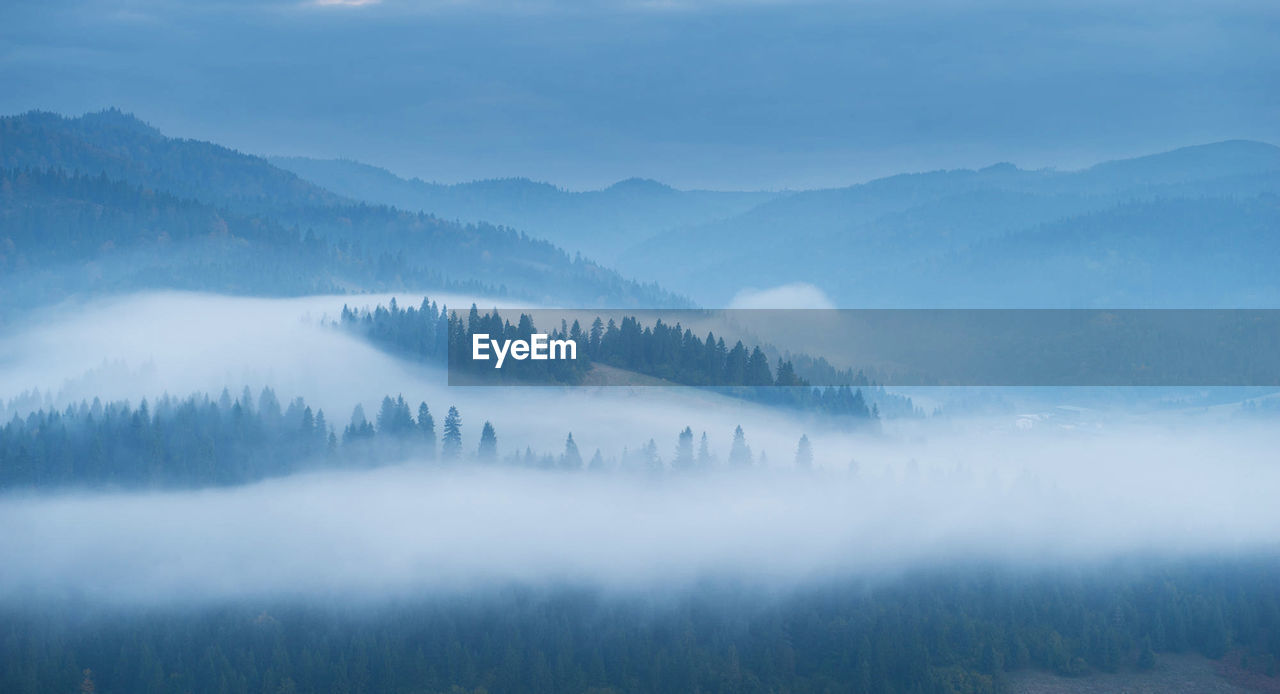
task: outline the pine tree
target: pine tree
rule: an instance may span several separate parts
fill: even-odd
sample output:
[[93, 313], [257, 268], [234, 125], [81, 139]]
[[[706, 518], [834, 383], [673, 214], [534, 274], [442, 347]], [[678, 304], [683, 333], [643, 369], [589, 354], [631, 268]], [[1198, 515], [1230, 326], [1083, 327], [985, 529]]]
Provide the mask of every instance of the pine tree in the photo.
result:
[[388, 396], [384, 396], [376, 420], [378, 433], [384, 435], [395, 434], [395, 414], [394, 410], [395, 402]]
[[404, 400], [402, 395], [393, 400], [387, 395], [383, 400], [377, 418], [377, 431], [381, 434], [400, 438], [408, 435], [414, 429], [414, 421], [407, 404]]
[[676, 450], [676, 454], [672, 465], [673, 469], [680, 470], [691, 470], [694, 466], [693, 433], [690, 427], [686, 427], [679, 435]]
[[746, 384], [750, 386], [773, 386], [773, 379], [767, 358], [757, 345], [751, 352], [747, 360], [745, 370]]
[[799, 441], [796, 453], [795, 462], [796, 468], [800, 470], [812, 470], [813, 458], [810, 442], [807, 435], [802, 435]]
[[316, 438], [319, 442], [322, 449], [326, 445], [330, 434], [329, 427], [322, 409], [316, 411], [314, 430]]
[[697, 467], [701, 469], [709, 469], [713, 463], [709, 448], [709, 443], [706, 431], [702, 432], [697, 455]]
[[642, 447], [641, 452], [642, 460], [644, 468], [649, 472], [655, 474], [663, 471], [663, 464], [659, 455], [656, 442], [652, 438]]
[[606, 464], [602, 455], [601, 451], [597, 447], [586, 469], [595, 472], [605, 471]]
[[798, 377], [790, 360], [786, 361], [780, 361], [777, 371], [777, 375], [775, 381], [775, 385], [789, 387], [800, 386], [805, 385], [804, 381]]
[[588, 354], [589, 358], [593, 360], [598, 359], [601, 341], [604, 331], [602, 320], [597, 316], [591, 324], [589, 335], [589, 350]]
[[444, 460], [457, 460], [461, 455], [462, 447], [461, 418], [456, 406], [450, 406], [444, 424], [441, 450]]
[[258, 411], [261, 418], [267, 426], [273, 426], [277, 425], [282, 416], [280, 403], [274, 391], [269, 387], [264, 387], [259, 397], [258, 406]]
[[425, 447], [425, 452], [427, 460], [434, 460], [436, 451], [436, 436], [433, 418], [426, 403], [421, 401], [418, 411], [418, 415], [416, 423], [420, 437]]
[[353, 409], [350, 423], [344, 432], [343, 439], [344, 445], [358, 440], [373, 438], [374, 433], [373, 425], [368, 422], [361, 404], [357, 404]]
[[497, 460], [497, 442], [495, 429], [489, 421], [485, 421], [483, 426], [476, 458], [482, 462], [491, 463]]
[[560, 466], [565, 469], [572, 470], [578, 470], [582, 468], [582, 461], [579, 450], [576, 443], [573, 438], [572, 433], [569, 433], [565, 445], [565, 449], [560, 461]]
[[729, 461], [730, 467], [737, 468], [745, 468], [752, 466], [752, 456], [750, 448], [746, 443], [744, 433], [740, 425], [735, 430], [729, 456]]

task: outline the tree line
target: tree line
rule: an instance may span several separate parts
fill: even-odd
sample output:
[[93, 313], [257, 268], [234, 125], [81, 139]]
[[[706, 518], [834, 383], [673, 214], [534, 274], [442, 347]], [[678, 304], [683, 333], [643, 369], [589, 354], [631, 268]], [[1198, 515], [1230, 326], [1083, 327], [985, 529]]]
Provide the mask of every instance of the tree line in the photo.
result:
[[1280, 650], [1280, 614], [1274, 587], [1276, 561], [1261, 559], [1110, 567], [1106, 570], [1004, 570], [976, 567], [915, 572], [889, 582], [842, 581], [785, 593], [717, 582], [654, 606], [647, 597], [616, 597], [585, 589], [512, 589], [440, 599], [397, 600], [394, 605], [318, 606], [292, 601], [86, 615], [77, 605], [0, 606], [0, 691], [15, 694], [78, 692], [149, 694], [292, 694], [305, 691], [353, 694], [478, 694], [489, 692], [612, 694], [651, 692], [816, 693], [846, 691], [888, 694], [998, 694], [1009, 690], [1009, 674], [1031, 668], [1072, 676], [1158, 667], [1163, 653], [1198, 653], [1213, 659], [1227, 655], [1253, 677], [1274, 679]]
[[[539, 330], [530, 314], [521, 313], [514, 325], [495, 309], [483, 313], [473, 304], [465, 317], [425, 298], [418, 307], [400, 307], [393, 298], [389, 305], [366, 309], [343, 308], [337, 323], [392, 353], [447, 365], [451, 370], [487, 381], [580, 384], [595, 362], [680, 384], [709, 388], [731, 396], [768, 404], [871, 421], [880, 418], [879, 404], [867, 400], [862, 389], [870, 384], [862, 373], [836, 369], [824, 360], [797, 355], [820, 376], [842, 385], [815, 388], [797, 372], [791, 357], [776, 357], [776, 369], [760, 345], [748, 347], [739, 339], [731, 346], [711, 332], [701, 339], [678, 323], [671, 325], [659, 319], [652, 325], [642, 325], [635, 316], [625, 316], [618, 322], [597, 317], [585, 331], [578, 320], [543, 330], [552, 339], [572, 339], [579, 347], [576, 361], [507, 361], [500, 372], [491, 363], [471, 360], [473, 337], [479, 333], [495, 340], [527, 340]], [[879, 390], [877, 397], [892, 401], [898, 414], [914, 412], [909, 400]]]
[[[483, 420], [476, 445], [464, 443], [464, 418], [456, 406], [448, 407], [437, 430], [436, 416], [425, 401], [413, 406], [401, 395], [384, 397], [371, 418], [358, 403], [345, 423], [332, 424], [322, 409], [313, 409], [300, 397], [283, 404], [271, 388], [264, 388], [255, 396], [247, 387], [234, 399], [227, 388], [216, 398], [199, 394], [181, 399], [168, 396], [133, 406], [127, 401], [102, 402], [99, 398], [60, 409], [40, 409], [14, 416], [0, 428], [0, 488], [88, 486], [149, 487], [191, 487], [240, 484], [326, 466], [363, 466], [397, 462], [506, 464], [547, 470], [644, 472], [656, 473], [764, 466], [768, 461], [753, 454], [740, 426], [735, 430], [725, 466], [712, 451], [705, 431], [695, 451], [691, 426], [678, 433], [672, 455], [666, 455], [653, 439], [608, 457], [598, 449], [586, 459], [569, 432], [559, 453], [535, 452], [529, 447], [513, 446], [502, 456], [496, 426]], [[797, 443], [795, 463], [798, 468], [810, 468], [813, 454], [806, 436]]]

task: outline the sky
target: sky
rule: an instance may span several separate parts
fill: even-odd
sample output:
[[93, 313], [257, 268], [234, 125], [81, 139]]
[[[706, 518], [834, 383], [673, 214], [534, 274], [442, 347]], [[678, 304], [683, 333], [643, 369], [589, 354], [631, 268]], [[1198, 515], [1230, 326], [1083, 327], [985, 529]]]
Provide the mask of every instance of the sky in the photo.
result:
[[257, 154], [352, 158], [441, 183], [520, 175], [574, 189], [599, 188], [626, 177], [649, 177], [683, 188], [774, 189], [838, 186], [892, 173], [1012, 162], [1027, 168], [1076, 168], [1100, 161], [1235, 137], [1280, 142], [1280, 7], [1268, 2], [894, 2], [640, 1], [376, 0], [362, 4], [225, 0], [52, 1], [0, 5], [0, 114], [42, 109], [72, 114], [114, 106], [134, 113], [171, 135], [211, 140]]

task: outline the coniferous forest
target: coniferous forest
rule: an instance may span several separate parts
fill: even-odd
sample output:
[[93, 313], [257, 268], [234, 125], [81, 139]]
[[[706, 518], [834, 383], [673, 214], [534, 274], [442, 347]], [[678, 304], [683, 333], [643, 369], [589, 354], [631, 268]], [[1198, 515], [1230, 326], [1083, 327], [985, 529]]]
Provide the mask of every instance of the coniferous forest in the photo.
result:
[[[599, 451], [586, 462], [567, 431], [563, 450], [535, 452], [527, 447], [498, 458], [495, 426], [484, 420], [477, 448], [464, 449], [462, 414], [455, 405], [435, 414], [425, 401], [411, 406], [402, 395], [383, 397], [377, 411], [366, 415], [363, 405], [355, 405], [349, 417], [331, 424], [322, 409], [312, 409], [300, 396], [283, 405], [269, 386], [255, 396], [247, 386], [234, 398], [226, 388], [217, 399], [206, 395], [141, 401], [135, 408], [127, 401], [80, 403], [61, 410], [38, 410], [15, 415], [0, 428], [0, 489], [104, 487], [115, 488], [192, 488], [244, 484], [304, 471], [396, 464], [408, 460], [444, 465], [499, 463], [537, 469], [572, 471], [706, 472], [717, 467], [706, 447], [707, 432], [702, 432], [703, 450], [694, 458], [691, 427], [671, 434], [677, 454], [669, 457], [659, 454], [653, 439], [637, 442], [635, 455], [605, 458]], [[727, 465], [750, 468], [752, 455], [736, 453], [745, 443], [745, 433], [737, 427]]]
[[[499, 373], [487, 364], [470, 360], [473, 336], [480, 333], [493, 339], [526, 340], [539, 330], [529, 314], [521, 313], [514, 326], [495, 309], [482, 314], [473, 303], [465, 319], [425, 297], [420, 306], [403, 308], [394, 303], [358, 311], [344, 306], [338, 323], [390, 352], [444, 365], [458, 373], [484, 380], [501, 379], [508, 383], [581, 384], [595, 362], [679, 384], [706, 388], [728, 395], [762, 403], [855, 418], [873, 419], [879, 416], [877, 403], [868, 404], [859, 386], [870, 386], [864, 375], [847, 370], [839, 374], [824, 361], [800, 354], [797, 358], [827, 382], [849, 381], [847, 385], [812, 387], [797, 372], [791, 360], [776, 356], [776, 372], [760, 346], [747, 347], [739, 340], [730, 348], [710, 331], [703, 340], [678, 324], [668, 326], [659, 317], [652, 326], [642, 326], [634, 315], [604, 322], [597, 316], [585, 330], [579, 321], [546, 332], [551, 340], [572, 339], [580, 350], [572, 363], [511, 361], [507, 371]], [[878, 393], [898, 411], [913, 412], [910, 399], [890, 396], [882, 391]]]
[[1274, 637], [1280, 615], [1272, 598], [1273, 563], [1241, 563], [1209, 569], [1172, 565], [1123, 581], [1101, 569], [1026, 575], [979, 570], [912, 575], [893, 585], [848, 585], [811, 588], [777, 602], [736, 585], [710, 585], [656, 604], [641, 600], [612, 600], [589, 591], [508, 590], [486, 595], [376, 608], [257, 604], [150, 615], [95, 613], [73, 603], [64, 606], [67, 625], [54, 627], [39, 612], [7, 607], [0, 633], [0, 687], [17, 694], [86, 690], [162, 693], [335, 691], [356, 693], [591, 692], [703, 691], [707, 692], [838, 691], [967, 694], [1008, 691], [1009, 676], [1024, 668], [1038, 668], [1079, 679], [1095, 672], [1140, 671], [1158, 667], [1160, 653], [1196, 653], [1218, 658], [1229, 650], [1243, 652], [1250, 671], [1273, 677], [1280, 651]]

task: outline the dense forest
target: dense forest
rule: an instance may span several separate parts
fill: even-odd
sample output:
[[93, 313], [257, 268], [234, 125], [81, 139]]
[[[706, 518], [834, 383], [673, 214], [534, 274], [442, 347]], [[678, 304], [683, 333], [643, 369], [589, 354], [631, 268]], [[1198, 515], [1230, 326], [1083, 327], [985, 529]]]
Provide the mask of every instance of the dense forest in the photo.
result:
[[385, 288], [435, 286], [454, 291], [505, 293], [505, 289], [471, 281], [456, 281], [437, 270], [407, 261], [403, 254], [373, 250], [358, 241], [332, 240], [264, 218], [240, 215], [161, 192], [139, 188], [99, 175], [68, 174], [60, 170], [0, 170], [0, 285], [13, 300], [5, 308], [13, 310], [96, 288], [114, 291], [151, 288], [214, 289], [227, 292], [278, 295], [343, 292], [354, 287]]
[[[437, 434], [436, 416], [425, 401], [414, 407], [401, 396], [385, 396], [372, 418], [357, 404], [346, 422], [331, 423], [322, 410], [314, 410], [300, 397], [282, 405], [272, 388], [265, 388], [255, 397], [247, 386], [237, 398], [225, 389], [217, 399], [201, 394], [182, 399], [167, 396], [133, 406], [126, 401], [102, 403], [98, 398], [59, 410], [42, 408], [23, 415], [16, 412], [0, 429], [0, 489], [109, 486], [179, 488], [241, 484], [309, 469], [368, 466], [409, 460], [429, 464], [504, 464], [551, 470], [581, 470], [655, 473], [706, 470], [720, 466], [704, 431], [695, 455], [691, 426], [675, 435], [675, 456], [662, 456], [655, 440], [640, 441], [617, 456], [597, 452], [586, 460], [568, 431], [562, 451], [550, 452], [514, 447], [501, 456], [497, 430], [489, 420], [482, 423], [477, 446], [464, 447], [463, 415], [454, 405], [446, 409]], [[757, 463], [740, 427], [734, 432], [726, 465], [743, 469]], [[813, 457], [806, 436], [797, 444], [796, 466], [809, 467]]]
[[716, 582], [662, 599], [599, 594], [591, 590], [508, 588], [464, 596], [394, 600], [382, 608], [357, 601], [349, 608], [277, 601], [130, 613], [85, 611], [72, 599], [59, 608], [8, 605], [0, 619], [0, 691], [15, 694], [80, 691], [102, 694], [286, 694], [323, 691], [356, 694], [407, 694], [675, 692], [876, 692], [884, 694], [984, 694], [1006, 692], [1008, 673], [1032, 667], [1066, 675], [1159, 667], [1161, 653], [1191, 651], [1216, 659], [1232, 651], [1248, 671], [1274, 676], [1280, 651], [1280, 610], [1273, 590], [1274, 560], [1224, 560], [1209, 568], [1191, 561], [1064, 570], [965, 568], [916, 572], [887, 584], [856, 580], [786, 591]]
[[[668, 325], [658, 318], [652, 326], [644, 326], [632, 315], [604, 323], [598, 316], [585, 331], [578, 321], [550, 329], [550, 339], [573, 339], [579, 347], [576, 361], [510, 361], [502, 372], [470, 359], [473, 335], [485, 334], [494, 339], [527, 339], [539, 330], [530, 315], [522, 312], [514, 325], [495, 310], [482, 313], [473, 304], [465, 319], [425, 297], [419, 307], [400, 307], [393, 299], [388, 306], [357, 310], [344, 306], [339, 319], [340, 326], [363, 336], [390, 353], [436, 363], [447, 363], [452, 373], [476, 377], [478, 382], [512, 382], [580, 384], [595, 362], [680, 384], [710, 388], [725, 394], [758, 402], [862, 419], [879, 418], [878, 404], [868, 403], [858, 385], [868, 385], [864, 376], [848, 371], [837, 371], [824, 361], [801, 355], [807, 366], [824, 370], [822, 376], [850, 381], [845, 385], [815, 388], [799, 375], [789, 359], [779, 360], [775, 371], [760, 345], [749, 349], [739, 340], [731, 347], [711, 332], [703, 340], [678, 324]], [[899, 397], [898, 409], [912, 410], [909, 400]], [[880, 391], [882, 398], [895, 399]]]

